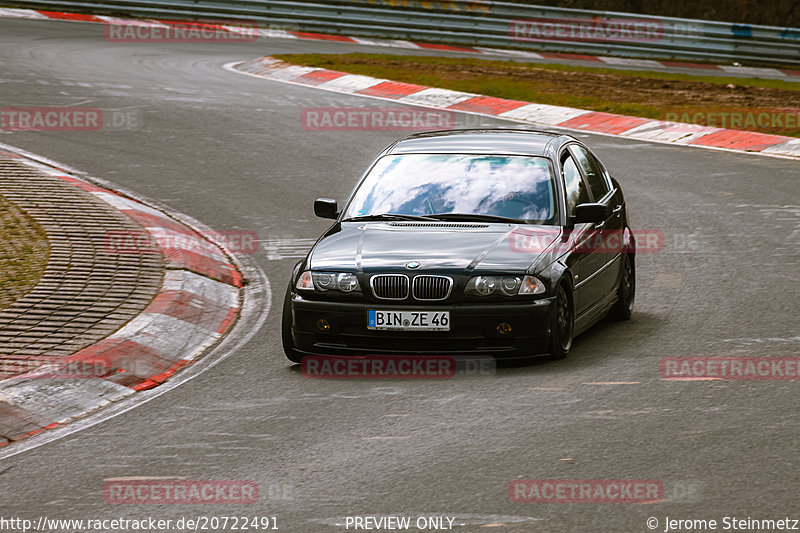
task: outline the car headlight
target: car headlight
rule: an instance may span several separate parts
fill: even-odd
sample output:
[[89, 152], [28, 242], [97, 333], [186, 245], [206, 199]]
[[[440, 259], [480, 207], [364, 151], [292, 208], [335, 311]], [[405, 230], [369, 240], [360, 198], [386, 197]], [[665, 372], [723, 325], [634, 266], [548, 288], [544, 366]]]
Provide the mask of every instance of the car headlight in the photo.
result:
[[478, 276], [473, 278], [475, 291], [482, 296], [486, 296], [491, 294], [495, 292], [497, 284], [495, 277], [491, 276]]
[[336, 280], [337, 276], [335, 273], [323, 272], [318, 273], [312, 273], [313, 285], [318, 289], [324, 291], [336, 288]]
[[497, 293], [508, 296], [523, 295], [536, 295], [544, 293], [546, 289], [544, 285], [539, 279], [534, 276], [527, 275], [523, 277], [515, 276], [502, 276], [480, 275], [470, 279], [465, 289], [465, 294], [472, 294], [482, 296], [488, 296]]
[[343, 292], [351, 292], [359, 287], [358, 281], [355, 275], [351, 273], [339, 273], [337, 276], [336, 288]]
[[500, 288], [503, 293], [507, 295], [512, 295], [516, 294], [520, 286], [521, 279], [517, 277], [509, 277], [508, 276], [500, 278]]
[[316, 290], [322, 292], [333, 290], [339, 291], [345, 293], [350, 293], [361, 289], [355, 274], [340, 272], [316, 272], [304, 271], [298, 279], [295, 287], [299, 290]]

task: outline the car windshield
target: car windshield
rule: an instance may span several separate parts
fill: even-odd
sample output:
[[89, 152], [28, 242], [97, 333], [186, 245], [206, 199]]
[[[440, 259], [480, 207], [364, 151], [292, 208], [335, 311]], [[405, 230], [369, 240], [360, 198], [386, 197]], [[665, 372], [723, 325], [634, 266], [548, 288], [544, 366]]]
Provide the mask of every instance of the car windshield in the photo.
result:
[[430, 154], [386, 155], [375, 164], [354, 195], [345, 212], [344, 219], [388, 214], [397, 215], [469, 219], [471, 214], [476, 218], [516, 221], [540, 224], [553, 224], [555, 215], [552, 177], [547, 159], [540, 157], [500, 155]]

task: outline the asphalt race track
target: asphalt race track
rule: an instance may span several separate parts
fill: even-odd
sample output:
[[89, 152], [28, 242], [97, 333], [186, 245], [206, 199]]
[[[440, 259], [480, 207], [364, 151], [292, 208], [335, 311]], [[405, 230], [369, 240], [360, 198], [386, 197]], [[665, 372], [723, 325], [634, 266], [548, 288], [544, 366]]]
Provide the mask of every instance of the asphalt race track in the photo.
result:
[[[190, 381], [116, 417], [33, 448], [24, 441], [13, 446], [29, 447], [0, 460], [0, 516], [88, 519], [201, 516], [275, 516], [281, 532], [343, 531], [345, 516], [449, 516], [456, 531], [648, 531], [647, 518], [667, 519], [800, 518], [797, 495], [798, 381], [662, 381], [658, 363], [667, 356], [787, 356], [800, 354], [797, 311], [800, 205], [797, 161], [580, 134], [624, 187], [633, 228], [662, 230], [666, 241], [662, 252], [637, 255], [637, 298], [633, 320], [626, 323], [603, 322], [579, 338], [567, 360], [498, 370], [495, 375], [443, 380], [314, 380], [304, 378], [284, 357], [280, 347], [280, 306], [291, 267], [328, 224], [312, 215], [312, 201], [322, 195], [344, 200], [357, 178], [376, 153], [405, 131], [307, 131], [300, 122], [301, 111], [310, 107], [387, 107], [386, 102], [258, 79], [222, 69], [224, 64], [276, 53], [371, 50], [339, 43], [261, 39], [252, 43], [112, 43], [104, 40], [102, 25], [46, 21], [0, 20], [0, 101], [3, 106], [83, 106], [136, 112], [143, 121], [135, 131], [60, 132], [6, 132], [0, 140], [110, 181], [192, 217], [212, 228], [256, 231], [262, 241], [260, 251], [246, 259], [267, 275], [272, 298], [268, 316], [245, 345]], [[106, 503], [102, 492], [105, 479], [140, 476], [181, 477], [192, 480], [254, 480], [260, 487], [259, 502], [247, 505], [126, 505]], [[513, 503], [507, 493], [511, 480], [526, 479], [655, 479], [663, 482], [665, 500], [659, 503]], [[459, 115], [464, 124], [515, 127], [515, 123]]]

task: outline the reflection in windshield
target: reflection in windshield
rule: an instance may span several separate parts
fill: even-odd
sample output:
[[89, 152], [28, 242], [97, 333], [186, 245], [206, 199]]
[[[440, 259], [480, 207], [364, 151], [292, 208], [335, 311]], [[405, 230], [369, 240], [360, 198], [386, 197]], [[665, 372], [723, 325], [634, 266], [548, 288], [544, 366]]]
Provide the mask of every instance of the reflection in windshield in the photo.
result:
[[376, 214], [389, 213], [421, 216], [446, 213], [459, 213], [492, 215], [552, 225], [554, 215], [552, 182], [547, 159], [538, 157], [516, 156], [441, 154], [386, 155], [378, 161], [357, 191], [347, 209], [345, 218]]

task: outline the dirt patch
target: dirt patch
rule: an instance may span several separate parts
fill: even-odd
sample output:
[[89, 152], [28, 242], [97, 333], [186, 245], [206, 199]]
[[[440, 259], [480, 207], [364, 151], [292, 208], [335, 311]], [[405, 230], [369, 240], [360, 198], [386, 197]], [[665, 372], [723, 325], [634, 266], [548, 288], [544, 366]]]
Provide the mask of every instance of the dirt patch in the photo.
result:
[[4, 309], [31, 290], [41, 277], [48, 261], [49, 246], [45, 232], [30, 216], [0, 194], [0, 310]]
[[445, 79], [466, 80], [483, 77], [510, 78], [519, 83], [528, 84], [534, 89], [555, 94], [566, 93], [615, 102], [637, 104], [659, 108], [682, 106], [716, 106], [768, 108], [800, 107], [800, 92], [761, 87], [731, 84], [725, 85], [703, 82], [669, 80], [588, 72], [563, 71], [532, 67], [504, 69], [474, 65], [461, 66], [455, 65], [438, 65], [434, 72]]

